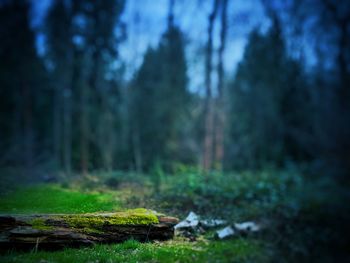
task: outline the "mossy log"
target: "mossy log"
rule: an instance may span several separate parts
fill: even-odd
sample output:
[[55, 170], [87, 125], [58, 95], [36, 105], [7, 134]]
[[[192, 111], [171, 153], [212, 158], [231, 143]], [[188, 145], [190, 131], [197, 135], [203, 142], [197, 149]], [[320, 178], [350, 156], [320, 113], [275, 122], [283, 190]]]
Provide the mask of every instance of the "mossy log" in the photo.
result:
[[123, 212], [111, 213], [75, 214], [47, 214], [25, 215], [0, 215], [0, 250], [17, 249], [40, 249], [53, 250], [65, 247], [78, 247], [102, 243], [116, 243], [131, 239], [142, 241], [171, 239], [174, 235], [174, 227], [178, 222], [178, 218], [170, 217], [144, 209], [136, 209]]

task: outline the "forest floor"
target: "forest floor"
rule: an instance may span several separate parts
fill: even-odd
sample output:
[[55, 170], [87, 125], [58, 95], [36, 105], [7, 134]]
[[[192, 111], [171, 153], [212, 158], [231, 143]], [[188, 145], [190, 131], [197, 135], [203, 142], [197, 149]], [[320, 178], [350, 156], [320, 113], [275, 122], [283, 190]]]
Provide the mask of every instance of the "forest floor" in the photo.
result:
[[214, 235], [215, 231], [209, 231], [190, 239], [179, 236], [170, 241], [141, 243], [134, 240], [130, 240], [121, 244], [105, 245], [76, 249], [69, 248], [56, 252], [36, 251], [21, 252], [17, 251], [9, 251], [0, 255], [0, 262], [158, 262], [334, 262], [350, 262], [349, 222], [350, 216], [349, 204], [350, 198], [346, 185], [339, 185], [329, 178], [309, 178], [297, 171], [283, 171], [267, 170], [259, 172], [246, 172], [226, 174], [214, 173], [205, 176], [200, 174], [194, 169], [183, 167], [173, 175], [165, 175], [159, 172], [151, 176], [119, 172], [95, 174], [84, 178], [77, 176], [69, 180], [61, 179], [54, 183], [37, 184], [13, 187], [12, 177], [3, 177], [0, 188], [0, 213], [28, 214], [33, 213], [76, 213], [116, 211], [132, 208], [144, 207], [184, 219], [191, 210], [205, 218], [218, 218], [234, 222], [242, 222], [246, 220], [255, 220], [266, 223], [267, 227], [263, 232], [233, 238], [226, 240], [215, 240]]

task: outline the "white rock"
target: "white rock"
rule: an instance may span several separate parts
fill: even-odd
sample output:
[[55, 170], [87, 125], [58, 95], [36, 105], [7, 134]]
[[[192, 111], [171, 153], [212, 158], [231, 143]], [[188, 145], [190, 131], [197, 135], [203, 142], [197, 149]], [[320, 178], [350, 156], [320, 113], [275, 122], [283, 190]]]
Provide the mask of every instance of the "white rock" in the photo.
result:
[[219, 239], [222, 239], [235, 235], [235, 230], [230, 226], [225, 227], [224, 229], [216, 231], [217, 235]]
[[180, 222], [176, 225], [173, 227], [176, 229], [190, 228], [194, 228], [194, 227], [198, 226], [199, 222], [199, 216], [195, 214], [195, 213], [191, 211], [187, 217], [186, 218], [186, 219]]
[[197, 220], [198, 221], [199, 220], [199, 216], [193, 212], [191, 211], [188, 216], [187, 216], [185, 220], [189, 221], [193, 221]]
[[201, 220], [200, 223], [205, 227], [214, 227], [221, 226], [227, 224], [227, 221], [226, 220], [216, 219], [212, 219], [208, 220]]

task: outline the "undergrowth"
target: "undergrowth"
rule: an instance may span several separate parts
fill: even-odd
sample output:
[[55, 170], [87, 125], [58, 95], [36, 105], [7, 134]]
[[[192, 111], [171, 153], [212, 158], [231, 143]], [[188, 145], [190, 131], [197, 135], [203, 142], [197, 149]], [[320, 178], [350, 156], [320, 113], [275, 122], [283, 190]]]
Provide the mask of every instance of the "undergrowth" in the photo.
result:
[[307, 174], [296, 170], [266, 170], [251, 172], [203, 174], [195, 168], [181, 167], [168, 176], [163, 171], [157, 180], [152, 179], [152, 175], [143, 175], [139, 182], [133, 174], [114, 173], [93, 175], [88, 183], [83, 180], [64, 183], [63, 187], [56, 185], [42, 185], [23, 188], [1, 195], [0, 202], [0, 213], [78, 213], [122, 210], [128, 208], [143, 207], [183, 218], [192, 210], [204, 217], [225, 219], [231, 222], [240, 222], [246, 220], [256, 220], [267, 224], [267, 229], [258, 235], [219, 242], [200, 235], [195, 243], [184, 240], [176, 240], [163, 243], [148, 243], [144, 244], [134, 241], [113, 245], [99, 245], [91, 248], [77, 249], [70, 249], [54, 252], [22, 253], [13, 252], [0, 257], [0, 262], [68, 262], [242, 262], [343, 262], [350, 259], [348, 249], [350, 243], [348, 239], [350, 214], [349, 206], [350, 196], [345, 186], [338, 185], [332, 178], [309, 178]]

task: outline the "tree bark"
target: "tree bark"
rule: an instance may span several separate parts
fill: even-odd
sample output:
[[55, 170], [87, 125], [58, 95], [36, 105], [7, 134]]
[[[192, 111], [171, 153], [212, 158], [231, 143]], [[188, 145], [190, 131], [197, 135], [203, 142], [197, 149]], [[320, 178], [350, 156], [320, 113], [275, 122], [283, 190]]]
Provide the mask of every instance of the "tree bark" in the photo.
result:
[[26, 83], [22, 82], [23, 87], [23, 92], [24, 98], [26, 98], [24, 102], [24, 109], [23, 107], [24, 113], [24, 157], [24, 163], [25, 171], [28, 177], [31, 174], [34, 167], [34, 142], [33, 107], [33, 94], [32, 87]]
[[204, 107], [204, 119], [205, 117], [204, 134], [203, 152], [202, 161], [202, 169], [206, 172], [212, 168], [213, 142], [213, 113], [212, 90], [212, 80], [211, 76], [212, 70], [212, 64], [213, 42], [213, 31], [215, 19], [216, 18], [219, 4], [219, 0], [214, 0], [213, 8], [208, 18], [209, 22], [208, 27], [208, 38], [206, 52], [205, 77], [205, 85], [206, 89]]
[[65, 89], [64, 98], [64, 132], [63, 136], [64, 146], [64, 164], [65, 172], [69, 177], [71, 174], [72, 166], [71, 161], [72, 163], [72, 109], [71, 111], [72, 105], [72, 93], [71, 89], [68, 84]]
[[132, 136], [132, 141], [134, 157], [135, 162], [136, 170], [138, 173], [142, 173], [143, 171], [143, 158], [141, 148], [140, 140], [139, 131], [137, 128], [133, 127]]
[[88, 172], [89, 155], [90, 145], [90, 120], [89, 107], [90, 95], [91, 91], [95, 86], [95, 76], [96, 72], [90, 71], [91, 74], [89, 79], [87, 85], [80, 85], [81, 95], [81, 113], [80, 130], [81, 134], [80, 141], [81, 163], [81, 171], [84, 176], [86, 176]]
[[56, 168], [61, 168], [61, 137], [62, 139], [61, 131], [61, 127], [62, 101], [61, 87], [57, 84], [56, 84], [54, 88], [54, 99], [53, 104], [54, 102], [53, 108], [54, 106], [53, 113], [53, 152], [55, 164]]
[[0, 248], [4, 251], [11, 249], [37, 250], [38, 249], [52, 250], [61, 249], [65, 247], [79, 247], [102, 243], [118, 243], [130, 239], [135, 239], [140, 241], [159, 240], [166, 240], [171, 239], [174, 235], [174, 225], [178, 223], [178, 218], [156, 215], [157, 222], [149, 223], [136, 222], [135, 224], [113, 223], [113, 217], [122, 215], [122, 213], [89, 214], [52, 214], [46, 215], [42, 214], [38, 215], [0, 215]]
[[218, 52], [218, 65], [217, 69], [218, 77], [218, 93], [216, 101], [214, 125], [215, 129], [215, 154], [214, 158], [216, 167], [221, 170], [223, 162], [224, 154], [224, 144], [225, 118], [224, 91], [224, 64], [223, 57], [226, 45], [227, 25], [227, 10], [228, 0], [222, 0], [221, 19], [220, 45]]

